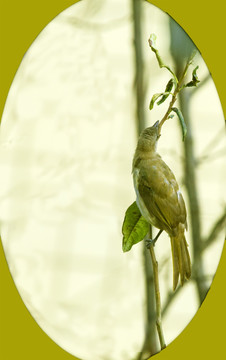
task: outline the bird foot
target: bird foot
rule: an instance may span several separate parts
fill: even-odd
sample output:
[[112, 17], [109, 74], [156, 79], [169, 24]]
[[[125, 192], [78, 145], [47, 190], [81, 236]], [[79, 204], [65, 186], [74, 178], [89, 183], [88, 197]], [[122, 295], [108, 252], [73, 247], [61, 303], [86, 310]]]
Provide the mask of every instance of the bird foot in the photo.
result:
[[145, 240], [146, 244], [146, 246], [149, 250], [152, 244], [154, 247], [157, 240], [161, 234], [163, 230], [159, 230], [159, 231], [155, 238], [153, 239], [147, 239]]
[[154, 238], [156, 239], [146, 239], [145, 241], [147, 249], [150, 249], [151, 245], [155, 246], [156, 240], [158, 239]]

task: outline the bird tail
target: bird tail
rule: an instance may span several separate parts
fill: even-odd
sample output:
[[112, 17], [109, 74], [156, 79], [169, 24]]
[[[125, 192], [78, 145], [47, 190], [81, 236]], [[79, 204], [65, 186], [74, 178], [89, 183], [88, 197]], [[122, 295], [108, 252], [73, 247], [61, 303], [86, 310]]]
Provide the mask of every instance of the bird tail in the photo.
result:
[[180, 228], [182, 229], [179, 229], [178, 234], [175, 236], [170, 237], [173, 263], [173, 290], [175, 290], [176, 289], [179, 277], [180, 276], [181, 285], [183, 285], [185, 280], [185, 279], [189, 279], [191, 275], [191, 265], [190, 256], [188, 250], [188, 245], [186, 241], [184, 233], [184, 229]]

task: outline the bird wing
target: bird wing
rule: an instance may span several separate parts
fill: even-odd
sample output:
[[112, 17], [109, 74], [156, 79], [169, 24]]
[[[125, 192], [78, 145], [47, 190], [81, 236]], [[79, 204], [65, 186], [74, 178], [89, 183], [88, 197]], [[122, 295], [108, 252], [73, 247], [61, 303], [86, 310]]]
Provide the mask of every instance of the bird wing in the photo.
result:
[[160, 157], [155, 160], [141, 160], [138, 183], [138, 191], [149, 213], [156, 219], [157, 227], [170, 231], [173, 228], [177, 226], [179, 222], [186, 223], [186, 212], [184, 202], [173, 173]]

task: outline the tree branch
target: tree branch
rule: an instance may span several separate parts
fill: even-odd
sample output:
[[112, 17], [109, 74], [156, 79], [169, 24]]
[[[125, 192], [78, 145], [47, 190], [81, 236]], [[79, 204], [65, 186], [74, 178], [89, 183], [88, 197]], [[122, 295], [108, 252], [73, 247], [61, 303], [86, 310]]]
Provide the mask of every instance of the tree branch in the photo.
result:
[[152, 261], [153, 270], [154, 278], [155, 289], [156, 307], [156, 325], [160, 343], [161, 349], [162, 350], [166, 347], [162, 326], [161, 304], [160, 289], [159, 284], [158, 267], [158, 263], [156, 259], [154, 250], [154, 246], [152, 243], [150, 246], [150, 253]]
[[202, 251], [206, 250], [207, 247], [212, 244], [215, 239], [218, 235], [225, 225], [226, 221], [226, 215], [225, 210], [224, 212], [217, 221], [216, 221], [211, 230], [210, 233], [206, 239], [202, 241]]
[[[162, 309], [162, 316], [164, 316], [168, 309], [170, 305], [174, 299], [178, 294], [181, 291], [182, 287], [180, 286], [181, 287], [176, 287], [178, 288], [174, 291], [171, 291], [169, 292], [166, 300], [164, 305]], [[188, 282], [185, 282], [183, 286], [183, 287], [187, 285], [185, 284], [188, 284]]]
[[[153, 41], [149, 39], [149, 44], [152, 50], [156, 55], [160, 67], [164, 67], [168, 69], [170, 73], [174, 75], [174, 80], [175, 88], [172, 94], [171, 93], [172, 97], [167, 110], [165, 114], [161, 120], [159, 124], [159, 135], [161, 132], [161, 127], [163, 126], [164, 122], [170, 118], [170, 113], [174, 110], [173, 106], [177, 99], [177, 95], [187, 86], [182, 84], [186, 76], [188, 69], [191, 64], [194, 57], [196, 53], [197, 52], [193, 51], [187, 61], [180, 77], [179, 80], [178, 80], [176, 75], [174, 73], [169, 67], [162, 63], [162, 61], [159, 54], [157, 50], [153, 44]], [[167, 95], [168, 97], [168, 92]]]
[[[141, 4], [140, 0], [131, 0], [132, 11], [133, 15], [134, 37], [134, 48], [135, 52], [134, 56], [135, 74], [134, 85], [136, 101], [136, 118], [137, 120], [136, 125], [137, 135], [139, 136], [141, 132], [145, 127], [144, 97], [145, 98], [143, 67], [143, 53], [142, 49], [141, 26]], [[144, 265], [144, 279], [146, 295], [146, 299], [145, 310], [146, 314], [145, 335], [144, 342], [141, 351], [138, 355], [137, 360], [143, 359], [155, 354], [160, 350], [157, 338], [157, 334], [155, 324], [155, 315], [154, 311], [155, 306], [153, 274], [150, 258], [145, 245], [143, 241]], [[152, 233], [152, 228], [150, 225], [150, 237]]]

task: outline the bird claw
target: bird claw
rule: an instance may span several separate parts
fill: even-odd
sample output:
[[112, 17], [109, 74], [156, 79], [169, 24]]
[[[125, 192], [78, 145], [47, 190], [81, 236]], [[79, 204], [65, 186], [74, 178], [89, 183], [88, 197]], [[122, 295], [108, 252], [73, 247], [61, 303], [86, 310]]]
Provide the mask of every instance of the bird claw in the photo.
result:
[[164, 230], [159, 230], [159, 231], [155, 238], [153, 239], [147, 239], [145, 240], [146, 244], [146, 246], [149, 250], [152, 244], [153, 246], [154, 247], [157, 240], [163, 231]]
[[154, 246], [156, 241], [154, 240], [156, 239], [146, 239], [145, 241], [147, 249], [151, 249], [150, 248], [152, 244]]

